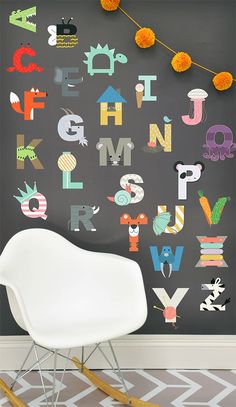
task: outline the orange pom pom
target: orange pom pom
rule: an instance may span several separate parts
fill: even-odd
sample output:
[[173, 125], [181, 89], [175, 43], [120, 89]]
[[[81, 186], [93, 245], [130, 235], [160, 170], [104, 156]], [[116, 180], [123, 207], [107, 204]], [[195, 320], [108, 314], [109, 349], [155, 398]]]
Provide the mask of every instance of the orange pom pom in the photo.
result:
[[212, 79], [214, 85], [217, 90], [222, 91], [229, 89], [232, 86], [233, 82], [233, 77], [231, 73], [229, 72], [220, 72], [213, 77], [213, 81]]
[[119, 8], [120, 0], [100, 0], [101, 5], [104, 10], [109, 11], [113, 11], [117, 10], [118, 6]]
[[136, 44], [141, 48], [148, 48], [154, 45], [155, 41], [155, 34], [152, 29], [143, 27], [145, 28], [142, 28], [136, 32], [135, 39]]
[[183, 72], [187, 70], [191, 67], [192, 63], [192, 59], [191, 59], [190, 55], [184, 52], [179, 52], [175, 54], [171, 61], [171, 64], [173, 68], [176, 72]]

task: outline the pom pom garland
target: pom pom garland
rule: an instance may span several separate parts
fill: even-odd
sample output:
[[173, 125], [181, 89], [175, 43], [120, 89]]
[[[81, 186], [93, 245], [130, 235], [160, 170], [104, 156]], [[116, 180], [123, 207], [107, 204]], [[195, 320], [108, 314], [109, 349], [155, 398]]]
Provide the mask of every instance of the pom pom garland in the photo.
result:
[[186, 71], [191, 68], [192, 62], [190, 55], [184, 52], [177, 52], [171, 61], [172, 68], [177, 72], [182, 72]]
[[100, 0], [100, 3], [103, 9], [107, 11], [114, 11], [118, 9], [136, 25], [139, 29], [136, 33], [135, 37], [135, 41], [137, 45], [141, 48], [148, 48], [153, 46], [156, 42], [167, 49], [174, 54], [175, 54], [171, 61], [172, 68], [177, 72], [184, 72], [191, 68], [192, 64], [214, 75], [212, 82], [215, 88], [219, 91], [223, 91], [229, 89], [233, 84], [236, 80], [230, 72], [223, 72], [217, 73], [210, 69], [194, 61], [192, 61], [191, 57], [188, 53], [181, 51], [182, 52], [177, 52], [169, 46], [160, 40], [155, 34], [151, 28], [142, 27], [138, 22], [123, 9], [120, 6], [120, 0]]
[[104, 10], [109, 11], [113, 11], [117, 10], [118, 6], [119, 8], [120, 0], [100, 0], [101, 5]]
[[229, 72], [220, 72], [214, 76], [212, 81], [213, 83], [213, 84], [218, 91], [223, 91], [228, 89], [232, 86], [233, 82], [233, 77], [231, 73]]
[[154, 45], [155, 41], [155, 34], [152, 29], [143, 27], [145, 28], [142, 28], [136, 32], [135, 39], [136, 44], [141, 48], [148, 48]]

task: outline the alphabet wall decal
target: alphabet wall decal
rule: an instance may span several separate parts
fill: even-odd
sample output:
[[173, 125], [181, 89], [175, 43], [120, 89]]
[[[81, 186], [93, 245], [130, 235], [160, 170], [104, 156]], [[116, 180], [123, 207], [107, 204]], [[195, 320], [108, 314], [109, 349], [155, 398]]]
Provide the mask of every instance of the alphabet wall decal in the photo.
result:
[[186, 200], [187, 198], [187, 187], [188, 183], [192, 183], [198, 181], [200, 178], [205, 168], [204, 164], [200, 162], [197, 162], [193, 165], [184, 165], [184, 163], [180, 161], [177, 161], [174, 166], [174, 170], [179, 173], [178, 174], [178, 199], [182, 200]]
[[40, 170], [44, 169], [44, 168], [35, 151], [35, 149], [42, 141], [42, 139], [32, 139], [29, 144], [25, 147], [24, 134], [17, 134], [16, 139], [16, 143], [17, 147], [16, 150], [16, 168], [19, 170], [23, 170], [25, 167], [25, 159], [28, 158], [33, 166], [36, 170]]
[[[219, 160], [223, 161], [227, 158], [234, 158], [234, 152], [236, 149], [236, 145], [233, 141], [233, 133], [231, 129], [227, 126], [223, 125], [214, 125], [209, 128], [206, 134], [206, 142], [203, 146], [206, 151], [203, 155], [203, 157], [212, 161], [215, 162]], [[222, 134], [224, 139], [222, 144], [216, 143], [216, 134], [218, 133]]]
[[226, 311], [226, 305], [232, 300], [229, 298], [226, 299], [223, 304], [215, 304], [215, 300], [225, 291], [225, 284], [222, 284], [220, 278], [214, 279], [213, 277], [210, 284], [205, 283], [201, 285], [201, 289], [204, 290], [212, 291], [212, 292], [200, 305], [200, 311]]
[[169, 296], [165, 289], [166, 288], [153, 288], [153, 290], [156, 295], [159, 299], [164, 307], [163, 314], [166, 323], [172, 323], [172, 324], [176, 322], [177, 312], [177, 308], [180, 303], [183, 299], [189, 290], [189, 288], [177, 288], [171, 298]]
[[157, 272], [161, 272], [164, 278], [166, 278], [166, 276], [164, 270], [164, 265], [167, 264], [169, 269], [168, 278], [170, 278], [173, 272], [179, 271], [182, 258], [183, 254], [184, 248], [183, 246], [177, 246], [174, 253], [173, 254], [171, 246], [163, 246], [160, 254], [159, 254], [157, 246], [150, 246], [150, 251], [152, 259], [154, 270]]
[[11, 15], [9, 17], [9, 23], [19, 27], [35, 33], [36, 31], [36, 24], [33, 19], [36, 15], [37, 8], [35, 6], [30, 8], [22, 10], [12, 11]]
[[203, 191], [198, 191], [199, 201], [206, 219], [209, 225], [213, 225], [211, 224], [217, 225], [219, 222], [226, 204], [231, 199], [228, 197], [219, 197], [213, 207], [213, 209], [211, 209], [211, 207], [209, 203], [208, 198], [205, 196]]
[[[129, 21], [121, 12], [111, 13], [99, 10], [87, 1], [38, 1], [34, 4], [26, 1], [3, 0], [0, 4], [2, 15], [3, 66], [2, 77], [2, 220], [2, 245], [12, 235], [22, 229], [46, 227], [68, 237], [75, 245], [88, 249], [115, 253], [137, 261], [142, 271], [149, 308], [149, 319], [140, 332], [147, 334], [165, 334], [182, 324], [179, 334], [214, 334], [235, 333], [234, 310], [225, 299], [233, 295], [235, 230], [234, 215], [236, 138], [234, 132], [234, 125], [232, 90], [216, 93], [208, 84], [236, 76], [228, 72], [203, 78], [193, 65], [189, 72], [179, 74], [171, 70], [190, 56], [178, 52], [174, 62], [160, 57], [158, 45], [159, 31], [142, 30], [136, 33], [139, 45], [147, 46], [143, 33], [149, 33], [157, 47], [142, 49], [133, 42], [124, 40]], [[141, 24], [152, 23], [155, 16], [161, 21], [168, 18], [162, 7], [158, 9], [158, 1], [153, 1], [151, 7], [145, 9], [145, 15], [137, 8], [137, 19]], [[220, 37], [228, 50], [233, 49], [233, 36], [229, 46], [226, 33], [219, 30], [213, 41], [218, 44]], [[170, 29], [178, 13], [178, 2], [172, 2], [171, 16], [165, 29]], [[229, 10], [221, 6], [216, 13], [217, 21], [226, 16]], [[219, 310], [228, 312], [209, 315], [200, 311], [201, 303], [201, 310]], [[195, 13], [192, 23], [200, 24], [200, 13]], [[209, 57], [220, 54], [211, 42], [212, 52]], [[186, 22], [189, 16], [181, 14], [181, 19]], [[0, 327], [0, 336], [7, 327]], [[16, 327], [12, 326], [12, 334], [17, 333]], [[193, 62], [197, 59], [193, 48]]]
[[174, 254], [172, 251], [171, 246], [163, 246], [160, 254], [159, 254], [157, 246], [151, 246], [149, 247], [152, 259], [153, 266], [155, 271], [160, 271], [162, 275], [166, 278], [166, 276], [164, 270], [164, 265], [167, 264], [169, 268], [168, 278], [170, 278], [172, 273], [172, 271], [179, 271], [182, 258], [184, 250], [184, 246], [176, 246], [176, 248]]
[[10, 101], [12, 109], [18, 113], [23, 115], [25, 120], [29, 121], [34, 119], [34, 109], [44, 109], [45, 107], [45, 103], [43, 102], [36, 102], [35, 99], [43, 99], [47, 97], [49, 95], [45, 92], [42, 92], [37, 89], [31, 88], [31, 90], [29, 91], [24, 91], [24, 110], [22, 110], [20, 100], [18, 96], [13, 92], [10, 92]]
[[76, 89], [73, 89], [77, 86], [75, 85], [81, 84], [83, 81], [83, 77], [75, 78], [70, 76], [72, 75], [69, 74], [78, 74], [79, 72], [79, 68], [77, 67], [55, 67], [55, 70], [54, 81], [57, 85], [61, 85], [61, 90], [63, 98], [64, 97], [78, 97], [80, 92]]
[[100, 209], [98, 205], [97, 209], [95, 206], [81, 205], [71, 205], [70, 210], [71, 208], [71, 216], [67, 226], [70, 226], [70, 231], [80, 231], [80, 226], [81, 222], [86, 231], [91, 231], [93, 232], [97, 230], [91, 220], [99, 211]]
[[157, 216], [154, 217], [153, 222], [153, 229], [154, 233], [158, 236], [164, 233], [176, 234], [178, 233], [183, 229], [184, 225], [184, 206], [180, 205], [176, 205], [175, 208], [175, 223], [173, 226], [169, 226], [169, 224], [171, 220], [171, 216], [170, 212], [167, 212], [167, 207], [164, 205], [158, 205], [157, 210]]
[[139, 241], [140, 225], [147, 225], [148, 223], [148, 218], [145, 214], [141, 213], [135, 218], [131, 218], [130, 214], [124, 213], [120, 218], [120, 224], [123, 225], [129, 225], [128, 231], [129, 233], [129, 251], [132, 252], [138, 252], [139, 250]]
[[190, 98], [190, 113], [191, 114], [182, 116], [182, 119], [185, 124], [190, 125], [196, 125], [206, 120], [205, 104], [205, 100], [208, 96], [207, 92], [202, 89], [194, 89], [189, 92], [187, 96]]
[[99, 98], [96, 102], [100, 104], [100, 125], [108, 125], [108, 119], [110, 118], [114, 118], [114, 124], [117, 125], [122, 125], [122, 107], [123, 103], [127, 103], [127, 102], [120, 94], [120, 93], [111, 86], [109, 86]]
[[201, 255], [199, 260], [195, 267], [228, 267], [228, 266], [224, 259], [223, 254], [223, 249], [224, 243], [227, 238], [227, 236], [218, 236], [214, 237], [204, 236], [197, 236], [197, 238], [200, 244], [201, 250]]
[[[169, 123], [165, 122], [168, 116], [164, 116], [164, 137], [162, 134], [157, 124], [150, 124], [149, 127], [149, 140], [147, 144], [143, 149], [143, 151], [152, 153], [156, 153], [162, 151], [167, 152], [171, 152], [172, 150], [172, 126], [171, 121], [168, 117]], [[157, 142], [158, 140], [159, 144]]]
[[[121, 53], [115, 54], [115, 49], [109, 49], [109, 47], [107, 44], [103, 47], [99, 44], [98, 43], [97, 47], [90, 46], [90, 51], [86, 52], [85, 53], [87, 59], [83, 61], [87, 66], [88, 72], [92, 77], [95, 74], [107, 74], [110, 76], [112, 76], [114, 72], [115, 68], [115, 62], [118, 62], [122, 64], [126, 64], [128, 60], [126, 56], [127, 55], [125, 55]], [[106, 61], [106, 67], [102, 68], [95, 68], [94, 65], [94, 59], [99, 55], [103, 55], [107, 57], [108, 61]]]
[[[36, 181], [32, 189], [25, 181], [25, 188], [26, 190], [24, 191], [18, 188], [19, 192], [20, 192], [20, 196], [15, 196], [14, 194], [14, 198], [21, 204], [21, 209], [23, 214], [28, 217], [31, 218], [35, 219], [37, 218], [41, 218], [45, 220], [47, 219], [47, 215], [45, 213], [47, 209], [47, 202], [45, 196], [37, 191]], [[31, 210], [30, 205], [30, 201], [33, 199], [38, 201], [38, 207], [33, 207]]]
[[82, 117], [74, 113], [69, 109], [60, 108], [66, 113], [62, 116], [58, 122], [57, 128], [59, 136], [64, 140], [70, 142], [79, 141], [79, 145], [83, 147], [88, 145], [88, 141], [84, 135], [84, 123]]
[[50, 36], [48, 40], [48, 44], [51, 46], [55, 46], [58, 48], [74, 48], [78, 43], [78, 38], [76, 35], [77, 31], [77, 27], [73, 24], [70, 22], [74, 19], [71, 17], [66, 24], [64, 18], [62, 18], [62, 23], [60, 24], [47, 26], [49, 27], [47, 29]]
[[116, 150], [115, 149], [111, 138], [100, 138], [98, 144], [97, 142], [96, 147], [99, 152], [99, 165], [104, 166], [111, 165], [109, 166], [117, 167], [122, 165], [127, 166], [131, 166], [131, 152], [134, 148], [134, 145], [130, 138], [119, 138]]
[[112, 202], [115, 203], [120, 206], [124, 206], [130, 204], [134, 204], [142, 201], [142, 200], [144, 196], [144, 192], [143, 188], [135, 184], [139, 183], [143, 183], [143, 181], [142, 177], [137, 174], [127, 174], [123, 176], [122, 176], [120, 180], [120, 184], [123, 189], [116, 192], [117, 193], [113, 196], [108, 196], [107, 199]]
[[23, 74], [35, 72], [41, 72], [45, 69], [44, 68], [39, 66], [35, 63], [31, 62], [28, 63], [28, 65], [23, 65], [22, 60], [22, 58], [26, 55], [31, 57], [35, 57], [36, 55], [36, 51], [32, 48], [31, 48], [29, 43], [26, 45], [21, 44], [22, 46], [15, 51], [13, 55], [13, 65], [7, 69], [8, 72], [12, 72], [16, 71]]
[[[137, 107], [139, 108], [142, 106], [142, 102], [145, 101], [155, 101], [157, 100], [157, 96], [155, 96], [151, 95], [151, 84], [152, 82], [157, 80], [157, 76], [155, 75], [139, 75], [138, 78], [139, 81], [143, 81], [144, 83], [144, 85], [140, 84], [137, 84], [135, 88], [136, 92]], [[141, 97], [142, 95], [142, 99]]]
[[71, 181], [71, 173], [75, 168], [77, 163], [76, 159], [73, 154], [70, 153], [72, 152], [63, 152], [63, 154], [59, 157], [58, 162], [58, 166], [59, 168], [62, 172], [62, 188], [65, 189], [83, 189], [83, 182], [77, 182]]

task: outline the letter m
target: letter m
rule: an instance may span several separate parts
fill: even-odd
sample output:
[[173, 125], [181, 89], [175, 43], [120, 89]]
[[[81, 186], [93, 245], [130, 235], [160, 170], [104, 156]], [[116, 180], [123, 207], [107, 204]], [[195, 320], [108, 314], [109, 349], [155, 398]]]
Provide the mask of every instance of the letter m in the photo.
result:
[[131, 164], [131, 151], [134, 147], [134, 145], [131, 141], [131, 138], [120, 138], [116, 149], [116, 151], [114, 147], [111, 138], [100, 138], [99, 141], [96, 146], [99, 151], [99, 165], [102, 166], [107, 166], [107, 162], [109, 157], [109, 161], [115, 165], [119, 165], [119, 162], [126, 166], [130, 166]]

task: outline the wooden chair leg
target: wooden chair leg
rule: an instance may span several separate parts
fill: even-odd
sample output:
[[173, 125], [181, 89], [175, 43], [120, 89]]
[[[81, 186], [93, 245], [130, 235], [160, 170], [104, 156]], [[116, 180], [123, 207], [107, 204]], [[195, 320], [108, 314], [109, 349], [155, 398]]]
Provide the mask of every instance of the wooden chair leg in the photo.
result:
[[[129, 397], [124, 393], [114, 388], [100, 378], [84, 366], [82, 366], [79, 360], [75, 357], [73, 357], [73, 361], [76, 367], [81, 370], [82, 367], [82, 372], [96, 387], [115, 400], [119, 401], [123, 404], [128, 405], [134, 407], [161, 407], [155, 404], [144, 401], [134, 397]], [[0, 389], [6, 396], [13, 407], [28, 407], [21, 399], [16, 396], [2, 379], [0, 379]]]
[[6, 396], [13, 407], [27, 407], [27, 406], [21, 399], [16, 396], [15, 395], [13, 392], [1, 378], [0, 380], [0, 389], [5, 395]]
[[128, 405], [134, 407], [160, 407], [160, 406], [152, 403], [146, 402], [134, 397], [129, 397], [124, 393], [114, 388], [107, 383], [101, 379], [99, 377], [84, 366], [83, 365], [83, 369], [82, 366], [79, 360], [75, 357], [72, 358], [72, 359], [76, 367], [81, 370], [82, 367], [82, 372], [98, 389], [99, 389], [109, 396], [123, 404]]

